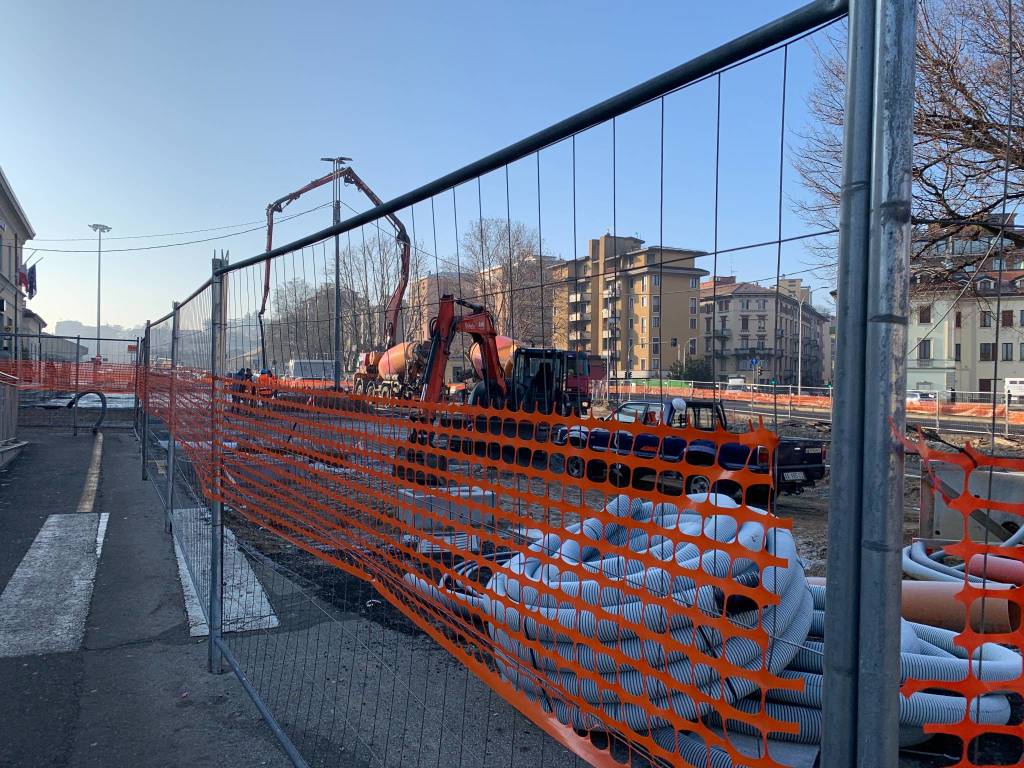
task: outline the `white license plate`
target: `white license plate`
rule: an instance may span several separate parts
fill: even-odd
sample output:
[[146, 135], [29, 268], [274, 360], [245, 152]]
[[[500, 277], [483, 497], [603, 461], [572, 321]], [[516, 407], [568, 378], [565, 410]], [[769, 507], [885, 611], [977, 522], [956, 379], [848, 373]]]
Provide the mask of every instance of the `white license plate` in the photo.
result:
[[791, 472], [783, 472], [783, 479], [786, 481], [795, 481], [804, 480], [805, 476], [804, 472], [800, 471], [795, 471]]

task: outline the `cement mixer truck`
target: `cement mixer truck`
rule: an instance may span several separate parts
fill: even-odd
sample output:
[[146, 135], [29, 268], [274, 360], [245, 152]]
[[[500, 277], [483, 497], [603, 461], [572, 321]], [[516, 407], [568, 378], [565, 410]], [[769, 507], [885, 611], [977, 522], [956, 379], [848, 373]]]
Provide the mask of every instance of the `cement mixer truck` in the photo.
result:
[[430, 346], [429, 342], [401, 342], [390, 347], [382, 353], [376, 352], [368, 352], [360, 354], [354, 382], [354, 394], [363, 394], [394, 398], [406, 399], [419, 394], [418, 384], [425, 366]]

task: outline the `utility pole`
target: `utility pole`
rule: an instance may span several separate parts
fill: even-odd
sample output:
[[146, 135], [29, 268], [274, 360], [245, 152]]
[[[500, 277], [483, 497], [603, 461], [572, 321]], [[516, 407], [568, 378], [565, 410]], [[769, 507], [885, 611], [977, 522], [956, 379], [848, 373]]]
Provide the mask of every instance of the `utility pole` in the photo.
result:
[[95, 356], [98, 361], [102, 360], [100, 351], [101, 303], [101, 265], [102, 243], [102, 234], [111, 231], [111, 227], [103, 224], [90, 224], [90, 228], [97, 233], [98, 238], [97, 253], [97, 296], [96, 319], [96, 349]]
[[[341, 304], [342, 294], [340, 280], [340, 236], [335, 233], [334, 240], [335, 257], [334, 282], [334, 320], [333, 327], [334, 341], [333, 382], [335, 391], [340, 391], [342, 354], [341, 324]], [[340, 206], [340, 191], [342, 182], [338, 173], [347, 158], [339, 157], [321, 157], [322, 161], [331, 162], [334, 175], [332, 183], [333, 221], [334, 226], [341, 222]]]

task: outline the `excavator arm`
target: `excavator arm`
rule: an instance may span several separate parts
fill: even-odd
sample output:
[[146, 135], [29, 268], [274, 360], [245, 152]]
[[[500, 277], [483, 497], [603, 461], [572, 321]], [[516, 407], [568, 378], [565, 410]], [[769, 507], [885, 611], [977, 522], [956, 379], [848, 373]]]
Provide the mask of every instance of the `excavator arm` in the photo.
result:
[[[438, 316], [431, 322], [431, 341], [421, 397], [422, 402], [439, 402], [444, 384], [444, 374], [451, 352], [451, 346], [457, 332], [468, 333], [481, 349], [481, 372], [486, 389], [488, 402], [499, 400], [503, 403], [507, 400], [508, 390], [499, 359], [496, 341], [496, 332], [491, 314], [483, 307], [449, 295], [445, 295], [440, 298]], [[459, 316], [455, 314], [455, 304], [469, 309], [470, 313]]]
[[[382, 201], [351, 167], [345, 165], [268, 204], [266, 209], [267, 223], [266, 253], [273, 249], [273, 234], [274, 216], [304, 194], [339, 179], [354, 186], [368, 198], [374, 207], [382, 205]], [[411, 250], [411, 242], [402, 221], [395, 214], [387, 214], [387, 218], [396, 231], [396, 236], [401, 248], [399, 281], [385, 309], [385, 349], [394, 346], [396, 339], [398, 318], [409, 277]], [[262, 365], [267, 368], [265, 337], [262, 320], [266, 310], [270, 290], [271, 264], [269, 258], [265, 263], [263, 292], [258, 317], [261, 335]], [[349, 162], [352, 158], [340, 158]]]

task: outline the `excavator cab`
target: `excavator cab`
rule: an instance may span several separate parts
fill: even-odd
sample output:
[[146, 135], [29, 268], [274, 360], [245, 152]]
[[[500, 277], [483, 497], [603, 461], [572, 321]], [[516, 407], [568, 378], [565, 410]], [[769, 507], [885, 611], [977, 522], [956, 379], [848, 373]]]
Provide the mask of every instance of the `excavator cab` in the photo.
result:
[[564, 415], [568, 404], [566, 396], [566, 354], [563, 350], [540, 348], [518, 348], [515, 353], [512, 375], [511, 390], [517, 408], [526, 412], [553, 413]]

